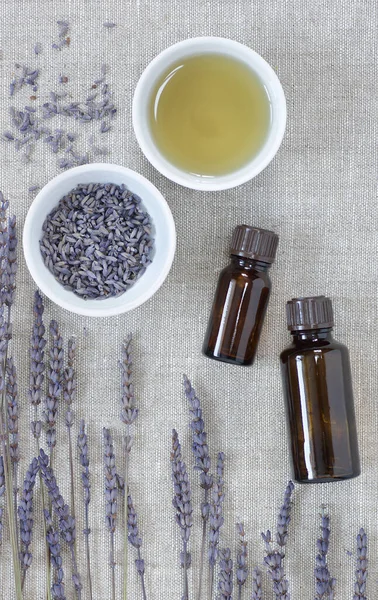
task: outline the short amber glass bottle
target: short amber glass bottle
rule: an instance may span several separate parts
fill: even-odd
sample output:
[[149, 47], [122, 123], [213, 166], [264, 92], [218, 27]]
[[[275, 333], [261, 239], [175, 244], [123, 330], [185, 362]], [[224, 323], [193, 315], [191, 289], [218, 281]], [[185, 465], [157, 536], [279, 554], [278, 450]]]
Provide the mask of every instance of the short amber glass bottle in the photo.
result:
[[360, 475], [360, 466], [354, 407], [350, 364], [348, 349], [333, 339], [331, 333], [333, 326], [333, 313], [331, 300], [323, 296], [294, 299], [287, 303], [287, 315], [288, 327], [293, 337], [292, 344], [281, 353], [281, 367], [288, 420], [294, 476], [297, 482], [307, 483], [326, 482], [352, 478]]
[[235, 227], [231, 244], [231, 262], [221, 273], [219, 279], [203, 348], [204, 355], [220, 361], [241, 365], [251, 365], [254, 360], [270, 294], [271, 285], [268, 270], [274, 260], [278, 242], [278, 236], [273, 232], [244, 225]]

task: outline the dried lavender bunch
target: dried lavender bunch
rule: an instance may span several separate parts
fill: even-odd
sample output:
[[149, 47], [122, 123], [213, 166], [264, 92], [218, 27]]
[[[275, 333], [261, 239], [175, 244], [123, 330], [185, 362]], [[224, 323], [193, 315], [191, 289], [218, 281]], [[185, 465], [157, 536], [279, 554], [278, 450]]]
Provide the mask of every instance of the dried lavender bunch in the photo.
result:
[[42, 392], [45, 375], [44, 350], [46, 345], [45, 334], [45, 327], [43, 323], [43, 317], [44, 307], [42, 298], [39, 292], [35, 291], [33, 310], [34, 318], [33, 329], [31, 338], [30, 357], [30, 385], [28, 393], [28, 398], [30, 403], [34, 410], [34, 419], [31, 423], [31, 430], [34, 437], [37, 441], [37, 447], [39, 446], [38, 442], [41, 432], [42, 423], [38, 419], [38, 408], [42, 399]]
[[141, 583], [142, 589], [143, 600], [146, 600], [146, 594], [144, 578], [145, 566], [144, 561], [141, 556], [141, 552], [142, 540], [139, 533], [137, 518], [137, 515], [133, 505], [132, 497], [129, 495], [127, 499], [128, 512], [127, 517], [128, 539], [132, 546], [137, 549], [137, 558], [135, 561], [137, 572], [141, 579]]
[[85, 430], [85, 424], [84, 420], [81, 420], [77, 443], [78, 449], [79, 449], [80, 463], [83, 468], [81, 476], [84, 494], [85, 527], [84, 531], [86, 551], [87, 575], [90, 600], [92, 600], [92, 589], [91, 566], [90, 558], [89, 539], [90, 530], [89, 525], [90, 484], [89, 461], [87, 440], [87, 436]]
[[242, 587], [246, 582], [248, 574], [247, 557], [247, 542], [245, 538], [245, 532], [243, 523], [237, 523], [236, 528], [239, 535], [240, 548], [237, 554], [237, 566], [236, 575], [238, 587], [238, 596], [239, 600], [241, 600], [242, 591]]
[[209, 548], [208, 552], [209, 564], [209, 598], [213, 598], [214, 578], [214, 570], [218, 555], [218, 548], [220, 532], [222, 526], [224, 522], [224, 518], [222, 514], [222, 507], [224, 499], [224, 482], [223, 478], [224, 464], [224, 453], [220, 452], [217, 459], [217, 477], [213, 484], [210, 506], [209, 527]]
[[316, 566], [314, 572], [315, 578], [316, 600], [324, 600], [328, 599], [333, 600], [333, 591], [335, 586], [336, 580], [331, 578], [327, 563], [327, 557], [329, 546], [330, 533], [329, 518], [323, 505], [321, 516], [321, 534], [317, 542], [317, 549], [318, 553], [316, 557]]
[[65, 421], [68, 433], [69, 451], [70, 475], [71, 499], [71, 508], [72, 516], [75, 517], [74, 479], [73, 454], [71, 429], [73, 424], [74, 416], [72, 409], [72, 405], [76, 396], [76, 376], [74, 368], [74, 364], [76, 348], [76, 342], [74, 338], [70, 338], [68, 342], [67, 359], [67, 364], [63, 374], [63, 397], [67, 408], [65, 417]]
[[104, 460], [105, 482], [106, 517], [106, 524], [110, 534], [110, 564], [112, 576], [112, 600], [115, 600], [115, 571], [114, 548], [114, 535], [116, 526], [117, 510], [117, 499], [118, 493], [117, 476], [115, 462], [115, 455], [114, 455], [112, 438], [109, 429], [103, 428], [104, 448]]
[[[5, 478], [4, 467], [3, 456], [0, 455], [0, 501], [4, 495], [5, 491]], [[0, 547], [2, 543], [3, 525], [2, 519], [4, 510], [2, 505], [0, 508]]]
[[[14, 515], [17, 515], [18, 481], [19, 447], [18, 418], [19, 418], [18, 401], [18, 396], [17, 375], [15, 366], [12, 358], [11, 357], [7, 359], [6, 368], [7, 377], [6, 386], [8, 426], [8, 447], [9, 455], [12, 466]], [[18, 523], [16, 518], [16, 529], [17, 541], [18, 539]]]
[[367, 600], [366, 591], [366, 585], [368, 572], [367, 571], [368, 564], [367, 553], [367, 536], [363, 528], [361, 528], [358, 534], [356, 539], [357, 543], [357, 558], [356, 581], [355, 585], [354, 592], [353, 600]]
[[231, 552], [228, 548], [220, 551], [219, 576], [218, 589], [219, 593], [218, 600], [232, 600], [233, 584], [233, 563], [231, 559]]
[[252, 572], [252, 591], [251, 600], [262, 600], [262, 592], [261, 575], [261, 571], [257, 568], [255, 568]]
[[190, 406], [191, 421], [190, 426], [192, 433], [192, 449], [195, 460], [195, 470], [200, 471], [200, 484], [204, 491], [204, 498], [201, 507], [202, 523], [203, 521], [200, 560], [200, 566], [198, 592], [197, 599], [201, 600], [204, 558], [206, 541], [207, 525], [210, 510], [209, 497], [209, 491], [213, 484], [213, 478], [210, 473], [211, 463], [207, 442], [207, 435], [204, 426], [200, 401], [196, 395], [196, 393], [188, 377], [183, 375], [184, 391]]
[[20, 558], [22, 573], [22, 585], [23, 585], [27, 569], [30, 567], [32, 560], [32, 555], [30, 551], [30, 545], [32, 540], [33, 520], [33, 494], [36, 477], [39, 470], [38, 458], [34, 458], [29, 467], [24, 480], [22, 493], [18, 509], [18, 513], [20, 525], [20, 540], [21, 544], [20, 553]]
[[81, 600], [81, 590], [82, 588], [80, 576], [78, 570], [75, 549], [76, 527], [75, 519], [70, 514], [68, 505], [65, 503], [58, 486], [52, 469], [49, 465], [49, 458], [41, 448], [39, 458], [39, 464], [43, 480], [49, 494], [52, 503], [52, 507], [58, 519], [59, 528], [62, 539], [66, 542], [70, 550], [72, 563], [72, 569], [73, 573], [72, 578], [76, 593], [77, 599]]
[[190, 556], [187, 549], [193, 522], [192, 511], [190, 483], [185, 464], [182, 460], [181, 452], [181, 448], [178, 437], [177, 430], [172, 430], [172, 450], [171, 455], [172, 477], [174, 488], [174, 492], [173, 505], [176, 510], [176, 521], [180, 528], [183, 545], [182, 555], [183, 559], [184, 581], [184, 590], [182, 600], [188, 600], [188, 584], [187, 569], [190, 562]]
[[64, 575], [62, 566], [61, 549], [59, 541], [59, 533], [54, 530], [51, 516], [48, 510], [44, 510], [44, 516], [46, 528], [46, 539], [50, 550], [51, 558], [51, 563], [54, 570], [54, 580], [51, 588], [51, 592], [53, 600], [66, 600], [63, 581]]
[[272, 580], [273, 584], [273, 590], [276, 600], [290, 600], [290, 595], [288, 591], [289, 586], [288, 581], [285, 575], [284, 564], [285, 547], [287, 540], [287, 530], [290, 520], [290, 514], [292, 503], [292, 494], [294, 486], [291, 480], [285, 490], [284, 501], [279, 513], [277, 527], [277, 544], [278, 548], [273, 548], [273, 542], [270, 530], [261, 534], [265, 544], [266, 555], [264, 561], [268, 568], [268, 573]]
[[52, 342], [49, 354], [48, 383], [48, 392], [45, 401], [45, 407], [44, 416], [46, 427], [46, 438], [47, 444], [50, 450], [50, 463], [51, 461], [53, 449], [56, 444], [56, 421], [59, 401], [61, 397], [62, 389], [63, 353], [63, 342], [60, 334], [58, 324], [53, 319], [50, 323], [50, 333]]

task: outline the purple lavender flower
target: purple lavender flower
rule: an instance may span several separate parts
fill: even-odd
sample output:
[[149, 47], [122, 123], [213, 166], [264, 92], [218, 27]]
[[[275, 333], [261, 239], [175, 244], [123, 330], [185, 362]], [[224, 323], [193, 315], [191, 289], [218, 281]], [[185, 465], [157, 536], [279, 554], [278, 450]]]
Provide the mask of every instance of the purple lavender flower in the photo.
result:
[[68, 505], [65, 503], [58, 486], [52, 469], [48, 466], [49, 460], [47, 456], [42, 449], [40, 451], [39, 462], [42, 478], [48, 491], [51, 501], [52, 507], [58, 519], [59, 528], [61, 537], [68, 544], [71, 554], [73, 576], [72, 577], [78, 600], [81, 600], [81, 590], [82, 588], [80, 576], [78, 571], [75, 550], [76, 526], [75, 520], [70, 514]]
[[218, 589], [219, 593], [218, 598], [220, 600], [232, 600], [233, 584], [233, 563], [231, 559], [231, 553], [228, 548], [220, 551], [219, 576]]
[[257, 568], [255, 568], [252, 572], [252, 591], [251, 600], [262, 600], [262, 592], [261, 575], [261, 571]]
[[329, 546], [330, 535], [329, 518], [323, 505], [321, 516], [321, 534], [317, 542], [317, 547], [318, 553], [316, 557], [316, 566], [314, 571], [316, 591], [316, 600], [320, 600], [333, 599], [333, 592], [336, 581], [332, 578], [331, 578], [327, 563], [327, 557]]
[[282, 556], [284, 556], [288, 533], [288, 527], [291, 519], [290, 515], [291, 511], [292, 503], [291, 499], [294, 488], [294, 485], [292, 481], [289, 481], [284, 494], [284, 501], [279, 513], [276, 532], [276, 540], [278, 545], [281, 549]]
[[183, 600], [188, 600], [188, 584], [187, 569], [190, 562], [190, 556], [188, 557], [187, 545], [190, 537], [191, 529], [193, 523], [191, 497], [191, 489], [185, 463], [182, 461], [181, 448], [178, 437], [177, 431], [173, 429], [172, 436], [172, 450], [171, 455], [172, 475], [172, 479], [174, 486], [174, 492], [173, 505], [176, 510], [176, 521], [180, 528], [183, 545], [183, 552], [182, 550], [184, 569], [184, 587]]
[[84, 420], [81, 420], [77, 444], [79, 451], [80, 459], [80, 463], [83, 468], [81, 475], [84, 494], [85, 525], [84, 531], [86, 551], [87, 575], [90, 599], [92, 600], [92, 584], [90, 560], [89, 537], [90, 532], [89, 523], [90, 484], [89, 463], [87, 440], [87, 436], [85, 432], [85, 424]]
[[53, 600], [66, 600], [63, 580], [64, 574], [62, 566], [61, 549], [59, 541], [59, 533], [54, 530], [50, 512], [46, 509], [43, 511], [46, 525], [46, 538], [50, 552], [51, 560], [51, 564], [54, 570], [54, 578], [51, 589], [52, 596]]
[[243, 523], [237, 523], [236, 528], [239, 535], [240, 546], [239, 550], [237, 554], [237, 566], [236, 575], [238, 587], [238, 596], [239, 600], [241, 600], [242, 587], [246, 582], [248, 574], [247, 557], [247, 542], [245, 539], [245, 532]]
[[134, 508], [132, 499], [130, 494], [127, 499], [127, 504], [128, 510], [127, 517], [128, 537], [129, 543], [137, 549], [137, 558], [135, 561], [137, 572], [141, 579], [142, 591], [143, 599], [146, 600], [146, 594], [144, 578], [145, 566], [144, 561], [141, 556], [141, 552], [142, 540], [139, 532], [136, 512]]
[[18, 512], [20, 527], [20, 539], [21, 543], [20, 554], [21, 568], [23, 572], [23, 580], [25, 577], [26, 570], [30, 567], [32, 560], [32, 555], [30, 551], [30, 545], [32, 540], [33, 518], [33, 493], [36, 477], [39, 470], [38, 458], [34, 458], [29, 467], [24, 481], [22, 494], [18, 508]]
[[74, 415], [72, 409], [72, 405], [76, 396], [76, 377], [74, 368], [74, 364], [76, 348], [76, 342], [74, 338], [70, 338], [68, 342], [67, 359], [67, 366], [64, 370], [63, 377], [63, 398], [66, 404], [67, 410], [66, 409], [65, 421], [68, 432], [69, 452], [70, 474], [71, 500], [71, 508], [72, 516], [75, 517], [74, 479], [72, 440], [71, 430], [74, 419]]
[[47, 444], [50, 449], [50, 456], [56, 444], [56, 421], [59, 401], [61, 397], [62, 389], [63, 352], [63, 342], [59, 330], [57, 322], [53, 320], [50, 324], [50, 333], [52, 340], [49, 363], [48, 374], [48, 392], [45, 401], [45, 406], [44, 417], [46, 425], [46, 436]]
[[36, 440], [38, 446], [38, 441], [41, 434], [42, 426], [41, 421], [37, 419], [38, 413], [38, 408], [42, 399], [42, 392], [45, 376], [44, 350], [46, 345], [45, 334], [45, 327], [43, 323], [43, 317], [44, 307], [42, 298], [39, 292], [35, 291], [33, 311], [34, 315], [34, 319], [30, 350], [30, 385], [28, 393], [28, 398], [31, 405], [34, 409], [34, 419], [31, 423], [31, 431], [33, 436]]
[[[8, 358], [6, 367], [7, 375], [6, 389], [7, 397], [8, 426], [9, 440], [9, 455], [12, 463], [16, 465], [19, 461], [19, 448], [18, 444], [19, 440], [18, 429], [18, 396], [17, 375], [15, 366], [12, 357]], [[14, 483], [17, 489], [17, 481], [15, 477]]]
[[218, 548], [220, 532], [222, 526], [224, 522], [224, 518], [222, 514], [222, 507], [224, 499], [224, 493], [223, 489], [224, 485], [223, 475], [224, 467], [224, 453], [220, 452], [217, 459], [217, 476], [213, 484], [211, 496], [209, 519], [209, 547], [208, 551], [209, 567], [209, 596], [211, 599], [213, 595], [214, 579], [214, 569], [218, 555]]
[[358, 534], [356, 539], [357, 543], [357, 558], [356, 581], [355, 585], [354, 592], [353, 600], [367, 600], [366, 591], [366, 585], [368, 572], [367, 571], [368, 564], [367, 553], [367, 536], [363, 528], [361, 528]]
[[5, 287], [2, 289], [3, 301], [10, 309], [14, 301], [16, 285], [15, 281], [17, 270], [17, 246], [18, 242], [16, 234], [16, 218], [13, 216], [8, 219], [8, 241], [5, 280]]
[[103, 428], [104, 446], [104, 460], [105, 482], [106, 519], [106, 525], [110, 534], [110, 564], [112, 576], [112, 600], [115, 600], [115, 571], [114, 548], [114, 535], [116, 526], [117, 510], [117, 499], [118, 493], [117, 476], [115, 462], [115, 455], [114, 455], [112, 438], [109, 429]]

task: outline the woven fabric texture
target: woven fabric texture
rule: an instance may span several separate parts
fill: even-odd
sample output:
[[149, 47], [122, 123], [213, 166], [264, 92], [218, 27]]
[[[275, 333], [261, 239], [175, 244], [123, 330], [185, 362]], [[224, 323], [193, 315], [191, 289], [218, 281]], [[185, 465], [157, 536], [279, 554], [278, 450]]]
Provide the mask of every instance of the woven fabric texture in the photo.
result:
[[[92, 499], [90, 507], [91, 547], [95, 600], [110, 599], [109, 535], [104, 524], [102, 426], [112, 428], [118, 464], [122, 465], [122, 424], [119, 418], [120, 376], [118, 364], [122, 340], [131, 330], [134, 334], [134, 382], [139, 411], [131, 456], [130, 483], [142, 533], [148, 599], [157, 600], [180, 598], [183, 590], [179, 563], [180, 537], [174, 518], [170, 472], [171, 429], [177, 427], [193, 488], [194, 523], [191, 541], [190, 598], [194, 598], [197, 585], [201, 523], [198, 473], [193, 472], [188, 408], [182, 389], [182, 373], [189, 375], [202, 401], [212, 461], [221, 449], [225, 454], [225, 522], [220, 545], [236, 549], [235, 521], [243, 519], [249, 544], [249, 564], [262, 566], [264, 550], [259, 532], [273, 528], [290, 471], [278, 355], [289, 342], [285, 319], [285, 301], [293, 296], [325, 294], [333, 298], [337, 338], [350, 348], [363, 475], [346, 483], [296, 487], [286, 562], [292, 600], [314, 599], [314, 569], [321, 504], [327, 504], [331, 519], [330, 571], [337, 580], [337, 598], [352, 598], [355, 566], [355, 537], [361, 525], [368, 530], [370, 549], [370, 598], [374, 597], [378, 577], [377, 462], [378, 342], [376, 332], [378, 307], [376, 258], [378, 250], [377, 184], [378, 94], [377, 47], [378, 7], [376, 0], [176, 0], [2, 0], [0, 7], [0, 131], [10, 130], [8, 107], [48, 101], [49, 91], [67, 90], [73, 101], [86, 97], [104, 62], [108, 67], [107, 79], [119, 111], [109, 134], [98, 134], [99, 125], [62, 122], [63, 128], [78, 133], [83, 152], [91, 134], [111, 151], [105, 160], [130, 167], [148, 177], [166, 197], [176, 222], [178, 243], [174, 264], [165, 284], [150, 301], [127, 315], [106, 319], [89, 319], [72, 315], [46, 301], [45, 322], [56, 317], [65, 339], [75, 334], [78, 346], [78, 396], [75, 406], [75, 435], [81, 417], [88, 421]], [[174, 42], [202, 34], [229, 37], [254, 48], [274, 67], [283, 85], [288, 105], [288, 127], [281, 149], [270, 166], [254, 180], [234, 190], [215, 193], [196, 192], [176, 186], [153, 169], [141, 153], [131, 127], [132, 92], [143, 69], [155, 55]], [[280, 237], [277, 260], [272, 269], [273, 291], [255, 366], [241, 368], [210, 361], [200, 351], [218, 274], [228, 260], [227, 251], [233, 227], [241, 222], [277, 231]], [[19, 236], [33, 196], [27, 189], [34, 183], [42, 186], [58, 173], [57, 158], [46, 144], [39, 142], [26, 166], [11, 143], [0, 142], [0, 186], [19, 222]], [[33, 283], [19, 248], [18, 296], [15, 305], [12, 350], [19, 372], [20, 404], [21, 481], [34, 451], [29, 429], [28, 382], [28, 349], [32, 324]], [[25, 582], [25, 597], [31, 600], [44, 598], [44, 550], [41, 526], [40, 492], [37, 484], [32, 566]], [[41, 69], [37, 101], [28, 99], [34, 92], [24, 88], [9, 99], [9, 86], [17, 63]], [[59, 423], [55, 469], [60, 487], [68, 499], [67, 438], [61, 411]], [[89, 598], [83, 568], [83, 513], [79, 469], [75, 470], [79, 564], [84, 582], [83, 599]], [[7, 529], [0, 553], [1, 597], [13, 598]], [[123, 543], [121, 515], [116, 534], [116, 562], [117, 598], [121, 598]], [[60, 51], [50, 47], [58, 36], [58, 19], [69, 20], [71, 44]], [[129, 599], [142, 598], [134, 565], [134, 548], [129, 549]], [[74, 598], [68, 554], [64, 549], [67, 598]], [[271, 584], [264, 574], [264, 599], [273, 599]], [[57, 81], [60, 73], [68, 77], [66, 88]], [[117, 28], [105, 29], [104, 21], [115, 21]], [[33, 48], [38, 41], [43, 47], [37, 58]], [[249, 598], [252, 584], [248, 581], [244, 597]]]

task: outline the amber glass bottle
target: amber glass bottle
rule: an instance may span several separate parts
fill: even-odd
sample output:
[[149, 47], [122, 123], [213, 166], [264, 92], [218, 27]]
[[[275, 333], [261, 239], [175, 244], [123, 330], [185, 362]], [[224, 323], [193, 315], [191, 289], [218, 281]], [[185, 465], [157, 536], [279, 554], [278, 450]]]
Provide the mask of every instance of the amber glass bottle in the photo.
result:
[[209, 357], [218, 360], [239, 365], [251, 365], [254, 360], [270, 294], [271, 284], [268, 272], [269, 267], [274, 260], [278, 242], [278, 236], [273, 232], [245, 225], [241, 225], [235, 228], [231, 244], [231, 263], [222, 271], [220, 275], [203, 348], [204, 354]]
[[333, 318], [332, 304], [329, 298], [322, 296], [317, 297], [293, 299], [287, 303], [287, 313], [288, 327], [293, 336], [293, 343], [281, 353], [281, 364], [284, 392], [286, 398], [293, 467], [296, 481], [304, 483], [326, 482], [352, 478], [360, 475], [360, 467], [349, 356], [347, 348], [332, 338]]

